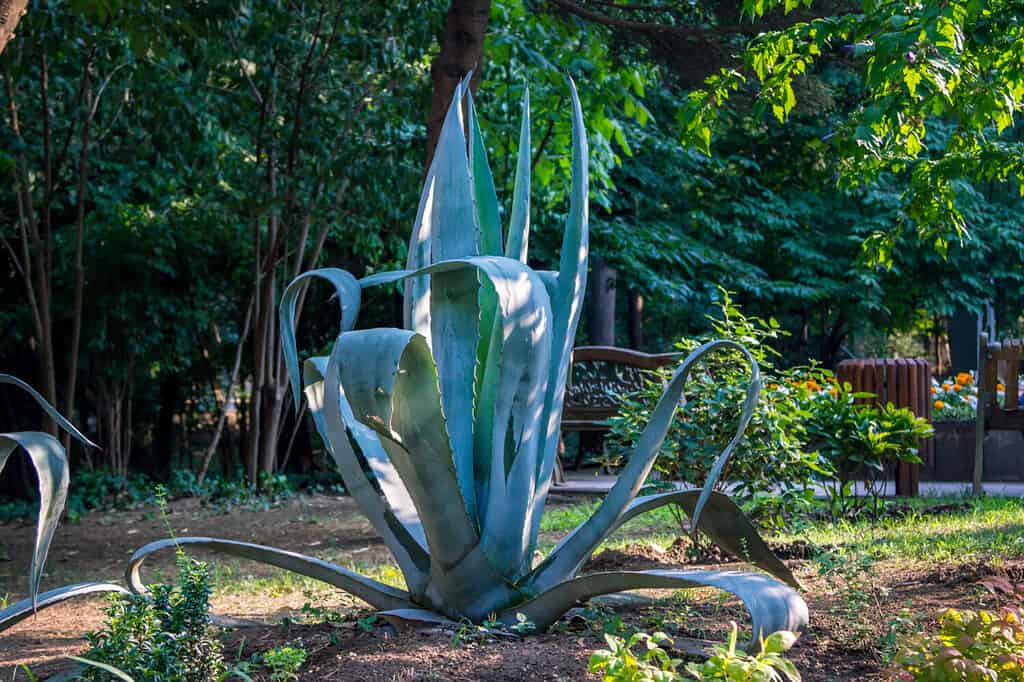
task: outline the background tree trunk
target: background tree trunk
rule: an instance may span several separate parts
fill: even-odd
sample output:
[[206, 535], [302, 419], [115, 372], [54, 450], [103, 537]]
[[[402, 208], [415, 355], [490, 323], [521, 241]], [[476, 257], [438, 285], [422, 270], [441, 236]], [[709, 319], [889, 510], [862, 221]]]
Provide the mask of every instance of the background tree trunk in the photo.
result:
[[430, 112], [427, 124], [428, 130], [425, 169], [429, 168], [447, 109], [459, 81], [472, 69], [474, 73], [470, 85], [474, 94], [478, 86], [482, 65], [484, 41], [488, 23], [490, 6], [490, 0], [451, 0], [447, 16], [444, 35], [439, 54], [434, 59], [431, 66], [431, 76], [433, 87]]
[[2, 53], [7, 43], [15, 36], [14, 31], [20, 19], [27, 11], [28, 0], [0, 0], [0, 53]]

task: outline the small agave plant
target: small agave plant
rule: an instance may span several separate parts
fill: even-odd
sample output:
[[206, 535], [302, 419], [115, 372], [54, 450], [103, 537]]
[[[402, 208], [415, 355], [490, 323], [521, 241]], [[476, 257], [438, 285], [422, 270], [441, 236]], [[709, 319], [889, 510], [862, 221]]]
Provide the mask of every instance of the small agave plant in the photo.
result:
[[[587, 148], [579, 99], [572, 83], [572, 188], [558, 271], [537, 271], [528, 266], [530, 151], [529, 104], [525, 95], [516, 178], [508, 226], [504, 238], [495, 190], [471, 96], [465, 81], [454, 94], [427, 177], [410, 241], [407, 269], [357, 278], [341, 269], [307, 271], [289, 285], [280, 304], [283, 344], [296, 402], [302, 388], [318, 429], [353, 498], [390, 549], [405, 579], [407, 589], [397, 589], [311, 557], [246, 543], [206, 538], [177, 538], [177, 544], [193, 543], [272, 564], [326, 581], [356, 595], [391, 617], [411, 620], [466, 619], [478, 623], [491, 618], [510, 623], [525, 616], [541, 630], [590, 597], [631, 589], [713, 586], [740, 596], [753, 616], [753, 643], [771, 632], [803, 629], [809, 616], [792, 573], [773, 554], [735, 504], [712, 489], [751, 416], [759, 391], [758, 370], [748, 353], [753, 373], [738, 433], [718, 459], [704, 487], [636, 498], [677, 408], [689, 371], [702, 356], [725, 345], [747, 352], [728, 342], [711, 342], [691, 354], [677, 369], [627, 465], [597, 511], [536, 565], [534, 559], [541, 519], [556, 459], [565, 385], [583, 300], [588, 260]], [[770, 573], [731, 571], [631, 571], [577, 575], [587, 558], [618, 526], [638, 514], [671, 503], [688, 511], [693, 525], [722, 547]], [[300, 372], [294, 329], [297, 299], [314, 277], [332, 284], [340, 304], [340, 332], [329, 357], [311, 357]], [[363, 289], [394, 283], [404, 283], [404, 329], [354, 330]], [[163, 540], [138, 550], [127, 576], [134, 590], [142, 590], [139, 568], [146, 555], [174, 544]]]
[[[29, 570], [29, 597], [0, 610], [0, 630], [7, 628], [42, 608], [73, 597], [100, 592], [128, 592], [123, 587], [108, 583], [83, 583], [55, 589], [42, 594], [38, 592], [48, 551], [65, 504], [69, 483], [68, 461], [64, 448], [54, 436], [41, 432], [0, 433], [0, 472], [4, 468], [11, 455], [19, 449], [28, 454], [37, 474], [40, 505], [34, 549]], [[97, 447], [28, 384], [9, 374], [0, 374], [0, 384], [14, 385], [24, 391], [62, 428], [87, 447]]]

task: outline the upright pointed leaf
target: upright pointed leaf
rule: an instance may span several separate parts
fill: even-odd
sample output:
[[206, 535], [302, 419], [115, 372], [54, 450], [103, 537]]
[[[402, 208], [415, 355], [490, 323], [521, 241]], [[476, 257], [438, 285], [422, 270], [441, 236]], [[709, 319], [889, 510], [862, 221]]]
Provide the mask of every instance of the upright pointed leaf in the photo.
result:
[[503, 256], [502, 234], [499, 211], [499, 206], [492, 173], [487, 158], [487, 153], [471, 93], [467, 91], [466, 96], [470, 138], [469, 151], [469, 163], [472, 179], [474, 203], [480, 232], [479, 251], [481, 255]]
[[521, 127], [514, 190], [507, 239], [506, 256], [520, 260], [523, 264], [527, 262], [530, 224], [530, 192], [532, 163], [531, 150], [529, 88], [524, 84]]
[[543, 417], [545, 437], [544, 452], [536, 472], [538, 492], [531, 503], [529, 532], [531, 544], [535, 543], [557, 453], [566, 382], [585, 292], [589, 247], [589, 214], [588, 197], [589, 185], [588, 148], [581, 107], [574, 82], [569, 79], [573, 115], [572, 138], [572, 184], [569, 214], [561, 248], [556, 297], [552, 301], [554, 324], [552, 343], [552, 360]]

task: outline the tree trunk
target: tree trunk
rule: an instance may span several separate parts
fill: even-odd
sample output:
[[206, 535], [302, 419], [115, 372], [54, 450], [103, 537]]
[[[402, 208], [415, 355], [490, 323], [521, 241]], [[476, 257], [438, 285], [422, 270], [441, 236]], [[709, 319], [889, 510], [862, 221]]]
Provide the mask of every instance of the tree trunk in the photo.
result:
[[471, 70], [475, 70], [470, 85], [473, 92], [477, 90], [482, 64], [484, 41], [489, 18], [490, 0], [451, 0], [447, 16], [444, 35], [439, 54], [434, 59], [431, 66], [431, 76], [433, 87], [430, 112], [428, 120], [426, 159], [425, 168], [429, 168], [439, 136], [441, 127], [458, 82]]
[[638, 350], [642, 350], [644, 342], [643, 323], [643, 316], [644, 298], [638, 289], [634, 288], [629, 288], [627, 298], [627, 322], [629, 338], [629, 344], [632, 349]]
[[15, 29], [19, 21], [27, 11], [28, 0], [0, 0], [0, 54], [2, 54], [8, 42], [15, 37]]
[[592, 258], [591, 263], [589, 300], [590, 304], [589, 326], [590, 344], [600, 346], [615, 346], [616, 270], [610, 266], [602, 258]]

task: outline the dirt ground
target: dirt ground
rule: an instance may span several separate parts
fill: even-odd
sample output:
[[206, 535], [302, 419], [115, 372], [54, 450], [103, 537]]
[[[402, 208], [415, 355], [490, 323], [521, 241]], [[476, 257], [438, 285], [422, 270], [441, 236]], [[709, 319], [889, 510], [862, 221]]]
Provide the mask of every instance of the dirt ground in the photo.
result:
[[[649, 631], [665, 630], [674, 636], [724, 640], [729, 620], [746, 621], [738, 600], [719, 601], [711, 592], [649, 592], [658, 601], [598, 608], [572, 614], [549, 633], [515, 641], [485, 641], [472, 631], [420, 630], [397, 631], [389, 625], [356, 620], [368, 614], [355, 600], [335, 590], [318, 594], [317, 606], [347, 614], [345, 622], [318, 622], [299, 611], [310, 598], [301, 587], [268, 579], [266, 589], [243, 586], [278, 574], [275, 569], [218, 557], [215, 578], [235, 587], [216, 591], [212, 611], [238, 619], [225, 632], [225, 657], [232, 661], [287, 643], [304, 648], [309, 656], [299, 675], [302, 680], [362, 680], [367, 682], [402, 680], [597, 680], [586, 671], [589, 653], [604, 646], [603, 633], [633, 626]], [[894, 622], [902, 622], [903, 632], [926, 626], [941, 608], [978, 606], [978, 581], [994, 573], [986, 565], [902, 565], [880, 561], [858, 589], [864, 601], [853, 603], [808, 560], [796, 557], [787, 561], [804, 585], [812, 624], [790, 653], [805, 680], [888, 680], [885, 646], [879, 646]], [[203, 535], [252, 541], [344, 563], [371, 566], [385, 561], [388, 553], [347, 497], [299, 497], [276, 509], [222, 512], [189, 499], [172, 503], [169, 521], [179, 535]], [[144, 544], [167, 536], [163, 520], [151, 510], [91, 514], [57, 531], [42, 589], [85, 580], [118, 580], [131, 553]], [[27, 665], [42, 679], [66, 667], [61, 655], [85, 651], [83, 632], [101, 627], [103, 597], [56, 606], [0, 635], [0, 679], [30, 679], [17, 667]], [[0, 597], [22, 598], [34, 526], [27, 522], [0, 524]], [[678, 567], [687, 559], [678, 551], [659, 553], [641, 545], [596, 556], [592, 569]], [[170, 552], [146, 564], [149, 580], [167, 579], [174, 560]], [[998, 569], [1020, 579], [1024, 563], [1009, 563]], [[850, 608], [861, 612], [858, 626], [851, 627]], [[800, 548], [789, 548], [783, 555], [801, 556]]]

